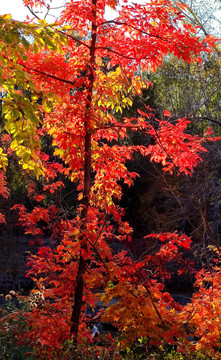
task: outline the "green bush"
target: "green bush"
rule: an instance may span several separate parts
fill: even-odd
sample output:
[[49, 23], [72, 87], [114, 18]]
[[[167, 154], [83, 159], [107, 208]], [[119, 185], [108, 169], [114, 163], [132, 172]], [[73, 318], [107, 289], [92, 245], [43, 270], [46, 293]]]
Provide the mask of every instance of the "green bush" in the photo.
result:
[[2, 309], [0, 307], [0, 348], [1, 360], [33, 360], [34, 358], [31, 352], [31, 348], [30, 344], [26, 340], [25, 334], [27, 330], [27, 323], [25, 317], [26, 305], [19, 309], [15, 304], [11, 302], [10, 297]]

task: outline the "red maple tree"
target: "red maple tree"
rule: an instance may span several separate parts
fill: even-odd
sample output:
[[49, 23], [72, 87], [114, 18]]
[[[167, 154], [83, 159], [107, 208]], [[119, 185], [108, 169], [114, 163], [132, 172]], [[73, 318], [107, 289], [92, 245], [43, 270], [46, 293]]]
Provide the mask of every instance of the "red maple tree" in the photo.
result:
[[[30, 320], [32, 324], [28, 336], [40, 343], [42, 356], [44, 350], [48, 355], [54, 348], [63, 350], [63, 342], [72, 335], [76, 344], [83, 337], [89, 336], [83, 319], [85, 306], [96, 302], [94, 292], [98, 289], [106, 289], [107, 296], [118, 296], [122, 299], [125, 319], [132, 315], [136, 307], [146, 301], [150, 305], [142, 308], [145, 321], [139, 329], [138, 336], [144, 336], [147, 322], [152, 324], [146, 333], [157, 344], [161, 336], [170, 342], [178, 332], [179, 324], [174, 327], [174, 333], [169, 330], [168, 324], [175, 324], [175, 315], [167, 307], [173, 301], [166, 292], [160, 301], [163, 289], [156, 276], [166, 276], [166, 261], [177, 258], [178, 247], [188, 247], [190, 240], [176, 234], [161, 234], [162, 238], [166, 243], [155, 257], [136, 264], [124, 254], [114, 254], [109, 245], [111, 240], [130, 240], [132, 229], [123, 219], [124, 211], [116, 204], [122, 195], [122, 182], [130, 186], [138, 174], [128, 171], [126, 164], [137, 151], [154, 161], [162, 163], [165, 171], [189, 174], [201, 159], [200, 152], [205, 151], [202, 145], [203, 139], [185, 133], [188, 121], [181, 119], [174, 125], [165, 120], [152, 123], [152, 111], [147, 107], [145, 112], [140, 111], [136, 118], [118, 120], [115, 114], [132, 105], [134, 95], [151, 84], [137, 75], [137, 71], [153, 71], [162, 64], [163, 57], [170, 53], [188, 62], [200, 59], [201, 53], [210, 52], [216, 41], [210, 36], [203, 40], [198, 39], [194, 27], [182, 23], [181, 4], [172, 5], [169, 0], [153, 0], [145, 4], [125, 4], [121, 6], [117, 19], [110, 21], [105, 20], [105, 6], [116, 8], [116, 1], [98, 0], [75, 1], [71, 0], [67, 4], [56, 25], [51, 26], [42, 20], [37, 27], [37, 35], [32, 44], [20, 44], [14, 61], [5, 55], [0, 60], [9, 77], [14, 67], [27, 74], [23, 84], [31, 84], [32, 93], [29, 99], [5, 86], [6, 90], [14, 94], [16, 102], [14, 116], [6, 118], [6, 128], [12, 136], [12, 148], [22, 159], [23, 167], [44, 177], [43, 193], [36, 195], [30, 188], [30, 194], [39, 203], [31, 213], [20, 205], [20, 221], [26, 229], [26, 233], [41, 237], [42, 233], [38, 223], [43, 219], [48, 226], [52, 223], [56, 226], [59, 244], [53, 248], [41, 247], [38, 253], [30, 258], [30, 276], [34, 279], [46, 302], [32, 310]], [[78, 205], [71, 219], [59, 219], [57, 207], [45, 208], [43, 201], [47, 190], [51, 193], [63, 184], [56, 178], [58, 173], [65, 174], [78, 188]], [[120, 145], [119, 139], [127, 139], [127, 130], [140, 131], [155, 139], [155, 144], [148, 147]], [[49, 162], [49, 157], [40, 150], [41, 137], [50, 135], [55, 156], [61, 159], [62, 163]], [[117, 312], [116, 319], [127, 339], [132, 340], [131, 328]], [[21, 110], [25, 105], [35, 110], [31, 125], [27, 117], [28, 111]], [[43, 5], [43, 1], [24, 1], [28, 6]], [[149, 266], [155, 268], [155, 276], [147, 276]], [[4, 18], [5, 23], [10, 27], [12, 20]], [[5, 113], [11, 109], [6, 100]], [[165, 117], [170, 118], [169, 112], [165, 111]], [[157, 327], [159, 332], [152, 336]]]

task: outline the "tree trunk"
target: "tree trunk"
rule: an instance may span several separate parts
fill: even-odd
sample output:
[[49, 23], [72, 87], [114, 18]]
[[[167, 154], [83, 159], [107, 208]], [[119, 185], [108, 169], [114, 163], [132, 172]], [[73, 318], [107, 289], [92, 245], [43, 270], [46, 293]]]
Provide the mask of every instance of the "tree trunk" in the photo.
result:
[[[92, 101], [92, 95], [95, 77], [94, 76], [95, 52], [96, 39], [97, 35], [96, 33], [97, 29], [96, 22], [96, 4], [97, 0], [92, 0], [92, 12], [93, 16], [92, 25], [92, 33], [90, 49], [90, 53], [89, 70], [90, 72], [88, 77], [89, 81], [87, 100], [85, 115], [85, 120], [84, 125], [85, 129], [84, 158], [84, 186], [82, 203], [83, 207], [81, 214], [81, 235], [80, 239], [81, 243], [81, 250], [87, 251], [88, 245], [87, 240], [84, 236], [84, 231], [87, 225], [87, 219], [89, 204], [89, 199], [91, 187], [91, 140], [90, 117], [90, 112]], [[88, 260], [86, 260], [80, 255], [78, 270], [76, 280], [75, 292], [74, 299], [74, 303], [71, 318], [72, 325], [71, 326], [71, 332], [74, 337], [74, 342], [75, 346], [77, 345], [79, 325], [82, 306], [83, 301], [84, 281], [84, 275], [88, 264]]]

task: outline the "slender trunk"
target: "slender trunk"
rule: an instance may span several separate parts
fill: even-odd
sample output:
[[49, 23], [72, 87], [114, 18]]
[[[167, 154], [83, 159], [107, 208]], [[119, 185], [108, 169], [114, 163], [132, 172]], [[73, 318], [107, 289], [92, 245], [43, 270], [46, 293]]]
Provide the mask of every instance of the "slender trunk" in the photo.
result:
[[[97, 32], [96, 19], [96, 4], [97, 0], [92, 0], [92, 12], [93, 16], [92, 25], [92, 34], [90, 50], [90, 55], [89, 70], [90, 72], [88, 77], [89, 81], [87, 100], [85, 115], [85, 120], [84, 125], [85, 129], [84, 158], [84, 187], [82, 203], [83, 207], [81, 214], [81, 250], [87, 251], [88, 246], [87, 241], [84, 236], [84, 231], [87, 225], [87, 217], [89, 205], [89, 198], [91, 187], [91, 140], [90, 117], [90, 112], [92, 100], [92, 95], [94, 83], [94, 74], [95, 54], [96, 36], [97, 38], [96, 30]], [[74, 341], [75, 347], [77, 344], [78, 332], [81, 312], [83, 300], [84, 282], [84, 275], [88, 264], [88, 260], [86, 260], [80, 255], [78, 270], [76, 280], [74, 302], [71, 318], [72, 325], [71, 326], [71, 332], [74, 337]]]

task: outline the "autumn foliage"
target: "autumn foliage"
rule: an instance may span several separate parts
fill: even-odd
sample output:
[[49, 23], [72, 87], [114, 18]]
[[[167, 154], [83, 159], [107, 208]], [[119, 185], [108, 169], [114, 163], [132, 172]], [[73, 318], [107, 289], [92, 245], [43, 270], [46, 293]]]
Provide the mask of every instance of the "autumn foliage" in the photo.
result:
[[[181, 256], [183, 252], [190, 249], [191, 239], [176, 232], [146, 235], [145, 242], [151, 237], [162, 243], [157, 252], [138, 261], [133, 260], [126, 252], [114, 253], [110, 245], [115, 239], [119, 242], [130, 242], [132, 229], [124, 219], [124, 210], [119, 207], [118, 202], [122, 196], [122, 184], [132, 185], [138, 174], [128, 170], [127, 164], [138, 151], [149, 161], [161, 163], [163, 172], [189, 175], [201, 160], [201, 153], [206, 151], [202, 142], [215, 139], [210, 137], [210, 129], [203, 138], [187, 133], [188, 122], [185, 118], [171, 121], [171, 114], [165, 109], [164, 119], [155, 119], [152, 109], [146, 106], [144, 111], [139, 110], [136, 118], [120, 118], [123, 109], [133, 105], [133, 96], [142, 94], [142, 90], [152, 85], [137, 75], [137, 71], [155, 71], [162, 63], [163, 57], [170, 53], [188, 62], [201, 60], [202, 53], [210, 53], [216, 41], [210, 36], [203, 40], [199, 39], [193, 26], [182, 23], [181, 4], [172, 5], [170, 1], [153, 0], [143, 4], [123, 4], [115, 21], [105, 20], [105, 6], [116, 7], [116, 1], [93, 0], [77, 1], [70, 0], [56, 23], [51, 25], [42, 20], [37, 23], [19, 23], [6, 16], [0, 16], [0, 62], [3, 69], [0, 79], [5, 97], [3, 108], [5, 116], [5, 129], [10, 135], [10, 148], [16, 155], [21, 166], [30, 174], [35, 173], [41, 185], [41, 191], [37, 191], [34, 182], [30, 183], [28, 195], [36, 206], [31, 211], [19, 204], [13, 208], [19, 210], [19, 222], [25, 229], [25, 233], [33, 237], [33, 244], [39, 245], [38, 253], [30, 256], [28, 275], [35, 281], [36, 287], [44, 296], [44, 303], [39, 303], [31, 312], [25, 314], [29, 325], [27, 334], [38, 357], [52, 359], [64, 354], [64, 343], [72, 339], [74, 347], [83, 340], [92, 341], [91, 332], [86, 325], [85, 310], [89, 305], [94, 307], [103, 290], [102, 300], [107, 303], [114, 298], [119, 299], [117, 304], [110, 306], [103, 318], [112, 322], [120, 329], [122, 339], [121, 343], [124, 348], [138, 338], [147, 337], [151, 344], [175, 344], [182, 350], [193, 347], [187, 339], [187, 324], [195, 330], [200, 322], [202, 326], [196, 333], [200, 340], [197, 346], [208, 346], [215, 339], [215, 346], [219, 347], [219, 325], [215, 331], [214, 321], [219, 324], [219, 283], [220, 269], [216, 264], [214, 277], [208, 272], [198, 274], [196, 285], [199, 289], [190, 306], [181, 308], [165, 290], [165, 280], [171, 276], [168, 264], [175, 261], [183, 272], [189, 268]], [[73, 199], [75, 207], [71, 216], [65, 217], [56, 205], [48, 203], [47, 198], [65, 186], [60, 179], [65, 176], [72, 182], [77, 192], [77, 199]], [[153, 142], [148, 146], [127, 145], [128, 130], [142, 133]], [[45, 137], [50, 138], [53, 150], [53, 159], [41, 149]], [[4, 196], [8, 194], [4, 172], [0, 172], [0, 194]], [[0, 152], [0, 163], [5, 171], [7, 164], [7, 153]], [[43, 246], [45, 228], [51, 236], [51, 246]], [[44, 5], [43, 1], [23, 1], [27, 6]], [[203, 275], [212, 285], [205, 291], [202, 279]], [[34, 39], [29, 44], [26, 38], [27, 33]]]

